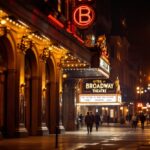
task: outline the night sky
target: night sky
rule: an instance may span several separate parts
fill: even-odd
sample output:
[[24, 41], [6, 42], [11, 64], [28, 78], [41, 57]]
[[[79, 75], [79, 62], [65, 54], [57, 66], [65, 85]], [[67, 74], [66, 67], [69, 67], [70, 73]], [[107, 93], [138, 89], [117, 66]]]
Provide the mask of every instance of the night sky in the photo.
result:
[[117, 30], [120, 30], [119, 25], [118, 26], [120, 17], [121, 18], [125, 18], [126, 22], [126, 27], [125, 31], [128, 39], [130, 43], [130, 49], [129, 49], [131, 53], [130, 54], [135, 62], [141, 62], [142, 67], [146, 66], [146, 70], [147, 68], [150, 73], [150, 1], [148, 0], [121, 0], [119, 1], [115, 0], [111, 0], [112, 15], [113, 21], [113, 30], [117, 32]]

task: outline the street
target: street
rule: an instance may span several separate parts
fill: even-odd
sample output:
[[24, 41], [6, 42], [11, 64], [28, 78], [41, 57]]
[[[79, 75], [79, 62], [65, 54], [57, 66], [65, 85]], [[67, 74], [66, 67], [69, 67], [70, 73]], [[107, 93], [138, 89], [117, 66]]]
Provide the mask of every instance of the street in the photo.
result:
[[136, 130], [125, 126], [104, 126], [100, 127], [98, 132], [97, 133], [94, 126], [93, 130], [91, 134], [87, 134], [86, 129], [85, 127], [81, 129], [78, 131], [71, 132], [67, 132], [64, 134], [60, 134], [58, 137], [58, 148], [56, 148], [55, 138], [56, 136], [55, 135], [45, 136], [40, 136], [24, 138], [12, 139], [2, 139], [0, 142], [0, 150], [31, 150], [29, 149], [36, 150], [55, 150], [53, 149], [62, 150], [114, 150], [146, 150], [150, 149], [150, 128], [148, 125], [144, 130], [144, 132], [139, 126]]

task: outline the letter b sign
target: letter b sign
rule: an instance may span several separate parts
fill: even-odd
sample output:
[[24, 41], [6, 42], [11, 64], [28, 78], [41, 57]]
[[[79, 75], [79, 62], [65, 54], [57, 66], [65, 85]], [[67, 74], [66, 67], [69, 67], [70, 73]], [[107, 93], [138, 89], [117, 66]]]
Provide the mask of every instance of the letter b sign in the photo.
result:
[[76, 8], [73, 12], [73, 20], [76, 26], [80, 28], [86, 28], [90, 26], [94, 21], [95, 17], [95, 13], [93, 9], [87, 5], [80, 5], [80, 6]]

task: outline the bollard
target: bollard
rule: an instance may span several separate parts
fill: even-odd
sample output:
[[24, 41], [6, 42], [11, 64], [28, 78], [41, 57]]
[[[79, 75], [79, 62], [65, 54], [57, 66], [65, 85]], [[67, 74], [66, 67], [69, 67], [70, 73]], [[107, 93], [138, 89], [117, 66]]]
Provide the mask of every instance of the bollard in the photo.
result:
[[60, 127], [56, 126], [55, 131], [55, 148], [58, 148], [58, 140], [59, 128]]

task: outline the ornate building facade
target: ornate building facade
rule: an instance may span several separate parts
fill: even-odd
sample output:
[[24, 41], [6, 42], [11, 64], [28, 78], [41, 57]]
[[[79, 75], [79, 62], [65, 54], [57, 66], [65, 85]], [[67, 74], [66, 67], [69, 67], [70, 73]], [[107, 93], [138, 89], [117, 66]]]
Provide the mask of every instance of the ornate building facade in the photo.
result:
[[7, 137], [35, 135], [43, 135], [56, 132], [55, 131], [56, 126], [59, 126], [59, 119], [62, 91], [62, 68], [64, 64], [67, 67], [80, 67], [82, 68], [89, 67], [91, 58], [90, 52], [74, 37], [65, 31], [67, 29], [62, 29], [61, 23], [52, 16], [50, 21], [33, 7], [32, 5], [25, 5], [24, 9], [21, 5], [25, 4], [21, 1], [9, 1], [0, 2], [1, 7], [0, 14], [0, 34], [1, 32], [0, 41], [0, 86], [0, 135]]

